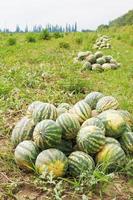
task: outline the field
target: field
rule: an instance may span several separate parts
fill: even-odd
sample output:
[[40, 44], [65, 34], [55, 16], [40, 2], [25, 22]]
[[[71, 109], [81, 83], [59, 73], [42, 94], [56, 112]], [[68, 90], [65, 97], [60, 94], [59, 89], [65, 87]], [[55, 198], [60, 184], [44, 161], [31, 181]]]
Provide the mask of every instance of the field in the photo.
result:
[[[53, 103], [57, 105], [62, 102], [75, 103], [83, 98], [91, 91], [101, 91], [107, 95], [111, 95], [117, 98], [120, 103], [120, 108], [130, 111], [133, 115], [133, 29], [131, 26], [122, 28], [113, 28], [107, 31], [88, 33], [73, 33], [67, 34], [62, 38], [52, 38], [49, 40], [39, 40], [39, 34], [32, 34], [36, 38], [36, 42], [26, 42], [26, 34], [21, 33], [17, 34], [0, 34], [0, 165], [1, 169], [0, 176], [0, 199], [6, 200], [15, 199], [21, 200], [26, 199], [35, 199], [39, 200], [48, 199], [64, 200], [69, 199], [77, 200], [81, 199], [85, 200], [90, 199], [96, 200], [101, 199], [110, 199], [129, 200], [133, 199], [133, 181], [131, 177], [116, 173], [109, 176], [97, 173], [92, 181], [91, 188], [87, 188], [89, 180], [76, 180], [60, 179], [56, 181], [49, 178], [48, 182], [38, 178], [34, 175], [25, 173], [18, 169], [14, 161], [13, 153], [10, 140], [11, 132], [17, 120], [21, 118], [24, 114], [28, 104], [36, 100]], [[110, 54], [122, 64], [121, 69], [99, 73], [88, 71], [80, 72], [81, 64], [74, 64], [73, 59], [79, 51], [86, 50], [91, 50], [92, 46], [96, 39], [101, 34], [105, 34], [111, 36], [112, 49], [108, 50], [101, 50], [106, 54]], [[8, 45], [9, 38], [16, 38], [16, 45]]]

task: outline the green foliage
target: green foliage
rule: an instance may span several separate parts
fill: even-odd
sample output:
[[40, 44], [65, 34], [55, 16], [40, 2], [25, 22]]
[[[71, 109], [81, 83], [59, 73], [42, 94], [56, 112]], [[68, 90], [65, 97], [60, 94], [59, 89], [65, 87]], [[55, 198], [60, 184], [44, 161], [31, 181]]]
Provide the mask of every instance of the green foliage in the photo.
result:
[[53, 33], [53, 37], [57, 39], [60, 38], [64, 37], [63, 33], [58, 32], [54, 32], [56, 33]]
[[75, 40], [76, 43], [78, 44], [82, 44], [83, 42], [83, 38], [81, 37], [77, 37]]
[[16, 38], [11, 37], [11, 39], [10, 37], [7, 41], [7, 44], [10, 46], [16, 45]]
[[114, 20], [109, 23], [109, 26], [122, 26], [129, 25], [133, 25], [133, 10], [129, 10], [131, 11], [127, 11], [129, 12], [123, 15], [124, 16], [118, 17], [118, 18]]
[[97, 31], [104, 30], [104, 29], [108, 29], [110, 27], [107, 25], [101, 24], [103, 25], [98, 26]]
[[50, 40], [51, 38], [50, 34], [48, 30], [49, 29], [43, 29], [41, 33], [40, 34], [40, 39], [45, 40]]
[[33, 34], [28, 34], [26, 37], [26, 41], [30, 43], [35, 43], [36, 41], [36, 39]]
[[60, 43], [59, 41], [59, 46], [60, 48], [69, 49], [70, 47], [69, 43], [67, 42], [61, 41]]

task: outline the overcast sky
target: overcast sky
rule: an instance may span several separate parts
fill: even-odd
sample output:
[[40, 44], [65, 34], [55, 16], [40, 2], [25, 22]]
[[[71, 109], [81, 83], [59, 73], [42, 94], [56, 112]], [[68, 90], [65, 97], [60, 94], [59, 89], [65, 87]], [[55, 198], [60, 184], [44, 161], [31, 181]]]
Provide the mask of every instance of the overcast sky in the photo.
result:
[[23, 28], [26, 24], [31, 27], [36, 24], [42, 24], [43, 26], [49, 23], [53, 24], [57, 24], [64, 25], [67, 23], [73, 23], [77, 21], [79, 29], [84, 28], [95, 29], [99, 24], [107, 23], [111, 20], [123, 14], [129, 10], [133, 9], [133, 0], [0, 0], [0, 27], [8, 27], [13, 30], [17, 23]]

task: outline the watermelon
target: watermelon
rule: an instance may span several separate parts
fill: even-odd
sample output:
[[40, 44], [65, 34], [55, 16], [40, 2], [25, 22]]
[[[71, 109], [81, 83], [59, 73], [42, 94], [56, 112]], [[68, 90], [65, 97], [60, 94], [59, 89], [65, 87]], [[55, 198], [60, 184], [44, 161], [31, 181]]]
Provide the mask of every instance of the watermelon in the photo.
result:
[[96, 58], [95, 55], [91, 54], [90, 55], [86, 57], [86, 61], [91, 62], [89, 63], [94, 64], [96, 62]]
[[34, 102], [30, 105], [29, 106], [27, 112], [27, 114], [28, 118], [32, 118], [34, 122], [34, 123], [38, 124], [37, 123], [45, 119], [49, 119], [56, 120], [57, 116], [57, 110], [55, 106], [49, 103], [41, 103], [43, 102], [39, 103]]
[[90, 104], [88, 105], [92, 108], [90, 109], [95, 109], [96, 107], [96, 105], [100, 98], [101, 100], [101, 98], [105, 96], [100, 92], [92, 92], [88, 94], [85, 98], [86, 99], [84, 99], [87, 104]]
[[102, 57], [103, 57], [103, 53], [101, 51], [97, 51], [94, 55], [95, 55], [96, 59]]
[[62, 135], [62, 131], [61, 129], [55, 121], [51, 120], [44, 120], [40, 122], [36, 125], [36, 126], [33, 133], [33, 137], [34, 141], [39, 148], [43, 150], [47, 148], [49, 148], [56, 147], [59, 143], [60, 145]]
[[102, 130], [105, 134], [105, 128], [103, 122], [99, 119], [95, 117], [93, 117], [89, 119], [84, 122], [81, 127], [83, 127], [90, 126], [90, 125], [99, 127], [101, 130], [102, 128]]
[[123, 150], [119, 145], [115, 144], [111, 143], [113, 144], [106, 144], [102, 149], [96, 156], [96, 162], [104, 167], [104, 168], [109, 169], [115, 169], [119, 166], [121, 167], [125, 164], [126, 158], [125, 154]]
[[110, 63], [111, 69], [117, 69], [118, 67], [118, 65], [113, 63]]
[[113, 110], [118, 109], [119, 105], [118, 101], [112, 96], [107, 96], [103, 97], [97, 102], [96, 109], [99, 113], [105, 111], [106, 110], [113, 109], [115, 109]]
[[62, 103], [60, 104], [59, 104], [57, 108], [63, 108], [67, 110], [68, 110], [73, 106], [67, 103]]
[[92, 66], [90, 62], [86, 61], [86, 63], [85, 61], [81, 70], [82, 71], [87, 70], [91, 70], [92, 68]]
[[70, 175], [72, 175], [74, 177], [78, 176], [84, 172], [85, 171], [87, 171], [91, 173], [93, 172], [95, 165], [95, 164], [91, 156], [86, 153], [85, 153], [81, 151], [74, 151], [76, 152], [72, 152], [68, 158], [68, 168]]
[[26, 117], [24, 117], [19, 121], [18, 121], [14, 128], [12, 132], [11, 141], [14, 147], [15, 147], [21, 142], [25, 140], [29, 140], [32, 139], [33, 129], [34, 131], [34, 126], [35, 126], [32, 120]]
[[15, 150], [14, 157], [15, 155], [15, 160], [17, 164], [20, 168], [25, 170], [30, 171], [34, 170], [34, 164], [37, 157], [39, 153], [39, 151], [37, 147], [34, 143], [34, 142], [29, 140], [25, 140], [25, 141], [19, 143], [16, 148]]
[[87, 56], [91, 54], [91, 52], [89, 51], [85, 51], [87, 52], [79, 52], [77, 57], [79, 61], [80, 60], [84, 60]]
[[127, 125], [123, 118], [122, 117], [119, 113], [118, 111], [114, 110], [108, 110], [101, 113], [101, 114], [97, 116], [103, 123], [105, 127], [106, 131], [106, 134], [105, 135], [110, 137], [114, 137], [117, 138], [121, 136], [123, 132], [125, 132], [127, 129]]
[[26, 115], [28, 118], [32, 118], [33, 113], [35, 110], [39, 110], [40, 107], [44, 105], [44, 103], [39, 101], [35, 101], [33, 102], [28, 106], [27, 110]]
[[104, 131], [101, 129], [95, 126], [89, 126], [81, 128], [77, 136], [77, 143], [80, 150], [89, 154], [94, 154], [98, 152], [102, 149], [105, 144], [105, 140]]
[[96, 61], [97, 64], [104, 65], [102, 64], [106, 63], [106, 61], [102, 56], [100, 59], [99, 57]]
[[114, 138], [110, 137], [106, 137], [105, 139], [105, 143], [108, 144], [116, 144], [120, 146], [120, 143], [118, 142], [119, 141]]
[[61, 103], [57, 108], [57, 110], [58, 116], [66, 112], [68, 112], [68, 111], [72, 106], [70, 104], [66, 103]]
[[95, 63], [97, 64], [92, 64], [92, 71], [99, 71], [99, 72], [103, 71], [102, 66], [102, 65]]
[[43, 150], [38, 156], [35, 163], [35, 167], [37, 172], [38, 173], [45, 176], [48, 172], [48, 174], [51, 173], [54, 175], [52, 176], [59, 177], [64, 176], [68, 167], [68, 160], [64, 153], [63, 153], [60, 151], [56, 149], [52, 148], [51, 149]]
[[104, 71], [112, 69], [111, 68], [111, 64], [109, 63], [104, 63], [102, 66], [102, 68]]
[[59, 127], [61, 127], [63, 135], [62, 136], [63, 138], [68, 139], [72, 139], [76, 138], [78, 132], [80, 128], [80, 125], [76, 117], [73, 115], [69, 113], [65, 113], [61, 114], [57, 119], [56, 122]]
[[114, 58], [113, 57], [109, 55], [107, 55], [105, 56], [102, 57], [107, 61], [105, 62], [110, 63], [110, 60]]
[[68, 111], [71, 113], [77, 118], [80, 123], [82, 123], [87, 119], [91, 117], [91, 109], [89, 105], [83, 100], [82, 100], [78, 102]]
[[133, 131], [133, 116], [131, 115], [132, 114], [125, 110], [119, 110], [120, 115], [123, 117], [126, 122], [131, 128]]
[[120, 143], [122, 147], [126, 152], [133, 153], [133, 132], [124, 132], [121, 137], [120, 139]]

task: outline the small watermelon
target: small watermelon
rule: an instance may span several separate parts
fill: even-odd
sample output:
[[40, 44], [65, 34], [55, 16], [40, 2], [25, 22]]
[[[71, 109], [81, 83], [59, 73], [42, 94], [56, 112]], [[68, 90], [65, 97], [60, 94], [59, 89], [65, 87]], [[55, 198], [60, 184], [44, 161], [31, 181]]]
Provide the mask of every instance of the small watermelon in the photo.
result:
[[113, 109], [115, 109], [113, 110], [118, 109], [119, 105], [118, 101], [112, 96], [107, 96], [103, 97], [97, 102], [96, 109], [99, 113], [105, 111], [106, 110]]
[[120, 143], [122, 147], [126, 152], [133, 153], [133, 132], [124, 132], [121, 137], [120, 139]]
[[78, 102], [68, 111], [71, 113], [77, 118], [80, 123], [82, 123], [87, 119], [91, 117], [91, 109], [89, 105], [83, 100], [82, 100]]
[[47, 148], [49, 148], [56, 147], [59, 143], [60, 145], [62, 135], [62, 131], [60, 127], [55, 121], [51, 120], [44, 120], [42, 121], [36, 125], [36, 126], [33, 133], [33, 138], [35, 143], [39, 148], [43, 150]]
[[115, 144], [106, 144], [102, 149], [96, 156], [96, 162], [101, 165], [101, 163], [103, 167], [106, 167], [106, 169], [115, 169], [119, 166], [121, 167], [125, 164], [126, 160], [126, 158], [125, 154], [123, 150], [119, 145]]
[[89, 154], [94, 154], [98, 152], [102, 149], [105, 144], [105, 140], [104, 131], [101, 129], [95, 126], [89, 126], [81, 128], [77, 136], [77, 143], [80, 150]]
[[106, 136], [113, 137], [117, 138], [121, 136], [123, 132], [125, 132], [127, 129], [127, 125], [123, 118], [122, 117], [119, 113], [118, 111], [114, 110], [108, 110], [101, 113], [101, 114], [97, 116], [103, 123], [105, 127], [106, 131]]
[[64, 113], [62, 114], [57, 118], [56, 123], [57, 123], [60, 128], [61, 126], [62, 132], [62, 137], [66, 139], [72, 139], [76, 138], [78, 132], [80, 128], [80, 126], [79, 122], [75, 116], [69, 113]]
[[81, 127], [84, 127], [92, 125], [92, 126], [96, 126], [102, 129], [105, 134], [105, 127], [102, 121], [99, 119], [95, 117], [91, 117], [93, 118], [88, 119], [83, 123]]
[[85, 153], [81, 151], [74, 151], [76, 152], [72, 152], [68, 158], [68, 168], [70, 175], [74, 176], [74, 177], [78, 176], [85, 171], [87, 171], [91, 173], [93, 172], [95, 165], [94, 161], [93, 161], [92, 157]]
[[85, 98], [86, 99], [84, 99], [87, 104], [89, 104], [89, 106], [93, 109], [97, 108], [96, 107], [97, 102], [103, 97], [105, 96], [100, 92], [92, 92], [88, 94]]
[[59, 177], [64, 176], [68, 167], [68, 160], [64, 153], [63, 153], [60, 151], [56, 149], [50, 148], [52, 149], [48, 149], [41, 152], [38, 156], [35, 163], [35, 167], [37, 172], [38, 173], [42, 175], [44, 175], [51, 172], [55, 177]]

